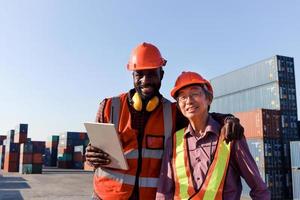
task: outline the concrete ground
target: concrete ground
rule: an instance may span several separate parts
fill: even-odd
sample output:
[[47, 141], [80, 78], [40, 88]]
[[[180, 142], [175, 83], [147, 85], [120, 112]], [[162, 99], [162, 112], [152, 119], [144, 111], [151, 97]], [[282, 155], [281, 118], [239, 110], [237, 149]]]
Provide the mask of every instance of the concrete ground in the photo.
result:
[[43, 169], [43, 174], [27, 174], [11, 173], [3, 172], [3, 170], [0, 170], [0, 200], [46, 200], [50, 199], [61, 200], [83, 200], [90, 199], [93, 189], [92, 182], [93, 172], [90, 172], [81, 170], [63, 169], [51, 168]]

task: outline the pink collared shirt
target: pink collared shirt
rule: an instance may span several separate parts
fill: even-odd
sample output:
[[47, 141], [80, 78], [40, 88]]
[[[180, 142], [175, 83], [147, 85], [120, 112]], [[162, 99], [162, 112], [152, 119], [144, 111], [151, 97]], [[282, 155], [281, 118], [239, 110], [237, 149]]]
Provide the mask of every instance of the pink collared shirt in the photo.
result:
[[[270, 193], [266, 185], [263, 181], [259, 173], [259, 171], [253, 158], [251, 155], [245, 138], [238, 140], [233, 143], [229, 165], [223, 192], [223, 200], [239, 200], [241, 195], [242, 190], [241, 177], [244, 178], [249, 187], [251, 188], [250, 195], [253, 199], [261, 199], [266, 200], [270, 199]], [[198, 138], [195, 136], [193, 128], [189, 125], [185, 131], [184, 136], [188, 141], [188, 145], [191, 167], [191, 172], [193, 176], [193, 182], [195, 190], [199, 190], [205, 178], [215, 152], [219, 134], [220, 132], [220, 125], [210, 116], [207, 124], [206, 129], [202, 137]], [[173, 199], [175, 187], [172, 166], [172, 138], [168, 138], [167, 145], [164, 155], [158, 187], [156, 199], [161, 200], [168, 199]]]

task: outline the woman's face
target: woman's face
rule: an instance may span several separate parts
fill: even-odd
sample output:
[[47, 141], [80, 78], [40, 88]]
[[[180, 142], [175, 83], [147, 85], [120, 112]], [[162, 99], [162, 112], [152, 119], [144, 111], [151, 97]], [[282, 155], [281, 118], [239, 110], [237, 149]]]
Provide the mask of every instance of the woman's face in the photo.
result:
[[207, 114], [208, 112], [208, 107], [211, 103], [211, 101], [205, 93], [205, 92], [201, 86], [196, 85], [192, 85], [190, 86], [184, 87], [183, 89], [179, 90], [177, 98], [177, 101], [180, 109], [183, 115], [190, 120], [191, 120], [196, 117], [200, 117]]

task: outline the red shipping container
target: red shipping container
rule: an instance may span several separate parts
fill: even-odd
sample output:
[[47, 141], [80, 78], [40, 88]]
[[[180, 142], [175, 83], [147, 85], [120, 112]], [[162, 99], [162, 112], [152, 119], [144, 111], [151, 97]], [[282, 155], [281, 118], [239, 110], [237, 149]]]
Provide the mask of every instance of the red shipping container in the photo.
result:
[[27, 133], [17, 133], [16, 135], [15, 133], [14, 139], [14, 143], [26, 143], [27, 141]]
[[58, 168], [70, 169], [74, 167], [73, 166], [72, 161], [58, 161], [57, 164]]
[[280, 136], [280, 111], [275, 110], [261, 109], [251, 110], [253, 111], [234, 113], [235, 116], [240, 119], [240, 123], [244, 128], [244, 134], [246, 138], [260, 138], [260, 139], [265, 137], [274, 138], [279, 138]]
[[79, 133], [79, 139], [82, 140], [86, 139], [86, 133]]
[[9, 152], [5, 153], [5, 158], [7, 158], [9, 162], [19, 162], [19, 153], [13, 152], [7, 153]]
[[23, 164], [31, 164], [33, 160], [33, 156], [32, 153], [23, 153], [21, 154], [20, 155], [20, 162], [18, 163]]
[[73, 161], [77, 162], [81, 162], [84, 161], [84, 157], [81, 152], [74, 152], [73, 155]]
[[7, 172], [18, 172], [19, 170], [19, 163], [17, 162], [11, 162], [9, 161], [9, 157], [7, 156], [5, 156], [4, 166], [3, 170]]
[[33, 153], [32, 159], [32, 163], [35, 164], [42, 164], [43, 162], [42, 158], [42, 154], [40, 153]]

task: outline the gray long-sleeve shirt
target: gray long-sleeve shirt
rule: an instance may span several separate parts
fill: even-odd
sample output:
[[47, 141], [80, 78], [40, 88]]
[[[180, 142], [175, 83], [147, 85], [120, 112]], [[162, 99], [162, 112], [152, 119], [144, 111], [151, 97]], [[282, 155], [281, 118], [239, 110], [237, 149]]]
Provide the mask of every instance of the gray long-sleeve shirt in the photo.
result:
[[[256, 163], [251, 155], [247, 144], [244, 137], [240, 140], [234, 141], [232, 148], [230, 160], [224, 187], [223, 196], [224, 200], [236, 200], [240, 199], [242, 189], [241, 180], [242, 176], [251, 189], [250, 196], [254, 199], [262, 199], [266, 200], [270, 199], [270, 194], [266, 185], [263, 181], [259, 173]], [[220, 125], [210, 116], [208, 122], [204, 135], [198, 139], [195, 135], [194, 131], [190, 125], [188, 127], [185, 131], [184, 136], [188, 141], [189, 152], [191, 167], [191, 172], [193, 176], [193, 182], [195, 190], [199, 189], [205, 179], [208, 170], [215, 152], [220, 130]], [[168, 138], [167, 147], [165, 151], [156, 198], [160, 200], [167, 199], [173, 199], [175, 186], [173, 177], [172, 162], [172, 138]]]

